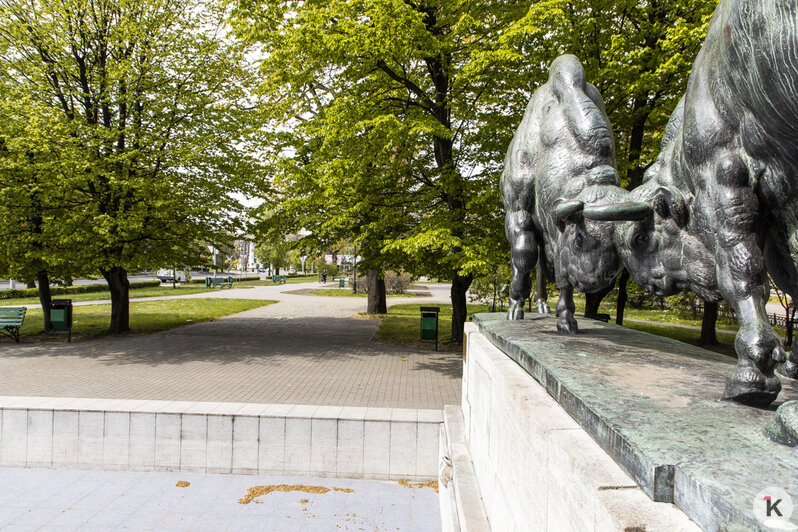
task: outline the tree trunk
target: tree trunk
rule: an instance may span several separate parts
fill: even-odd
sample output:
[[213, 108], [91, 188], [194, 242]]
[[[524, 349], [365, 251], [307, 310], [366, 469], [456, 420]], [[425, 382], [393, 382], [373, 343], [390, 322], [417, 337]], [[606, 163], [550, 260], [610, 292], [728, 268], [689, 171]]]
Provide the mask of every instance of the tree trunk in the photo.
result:
[[46, 270], [39, 271], [36, 275], [39, 287], [38, 292], [40, 303], [43, 311], [44, 323], [44, 331], [47, 332], [52, 330], [52, 326], [50, 318], [50, 314], [51, 294], [48, 274]]
[[452, 315], [451, 338], [451, 343], [462, 343], [464, 327], [467, 316], [467, 308], [466, 293], [473, 279], [472, 275], [464, 276], [455, 274], [451, 286]]
[[604, 297], [612, 291], [615, 283], [613, 283], [601, 291], [585, 294], [586, 300], [585, 312], [584, 314], [586, 318], [597, 319], [600, 304]]
[[129, 323], [129, 282], [125, 269], [121, 267], [114, 267], [108, 270], [102, 270], [103, 275], [108, 284], [111, 295], [111, 321], [109, 329], [109, 333], [116, 334], [123, 333], [130, 330]]
[[794, 330], [793, 325], [793, 321], [795, 316], [796, 310], [795, 306], [789, 305], [786, 311], [786, 340], [785, 345], [790, 346], [792, 345]]
[[718, 345], [718, 342], [716, 334], [716, 323], [718, 316], [718, 302], [704, 302], [704, 312], [702, 321], [701, 334], [699, 344], [703, 346]]
[[629, 272], [625, 269], [623, 269], [618, 280], [618, 295], [616, 305], [616, 324], [621, 325], [623, 324], [625, 306], [628, 300], [627, 285], [630, 278]]
[[367, 273], [368, 295], [367, 314], [387, 314], [386, 291], [385, 282], [379, 271], [375, 269], [369, 269]]

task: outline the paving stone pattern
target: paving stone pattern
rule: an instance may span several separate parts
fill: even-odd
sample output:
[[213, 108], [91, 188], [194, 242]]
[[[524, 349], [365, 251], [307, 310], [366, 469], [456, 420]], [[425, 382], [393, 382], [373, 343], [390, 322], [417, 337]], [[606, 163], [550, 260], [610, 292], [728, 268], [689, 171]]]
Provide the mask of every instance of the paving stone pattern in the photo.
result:
[[[288, 477], [269, 477], [180, 473], [148, 473], [0, 468], [0, 528], [4, 531], [93, 531], [130, 530], [175, 532], [186, 531], [267, 531], [271, 532], [350, 531], [401, 531], [436, 532], [441, 530], [438, 495], [433, 489], [424, 487], [407, 487], [396, 482]], [[306, 491], [273, 492], [258, 497], [248, 504], [239, 504], [249, 488], [258, 485], [320, 486], [331, 489], [328, 493], [310, 493]], [[175, 486], [180, 481], [189, 482], [187, 487]], [[351, 489], [350, 494], [333, 488]]]
[[[365, 299], [307, 296], [283, 293], [292, 290], [319, 286], [317, 282], [298, 285], [269, 286], [250, 289], [229, 289], [181, 297], [226, 297], [278, 299], [279, 303], [216, 320], [150, 335], [115, 338], [72, 343], [0, 342], [0, 395], [239, 402], [410, 408], [438, 408], [460, 402], [462, 365], [459, 352], [434, 352], [429, 345], [408, 348], [372, 340], [379, 322], [352, 316], [365, 310]], [[429, 297], [414, 299], [401, 298], [393, 302], [446, 303], [449, 289], [436, 286]]]

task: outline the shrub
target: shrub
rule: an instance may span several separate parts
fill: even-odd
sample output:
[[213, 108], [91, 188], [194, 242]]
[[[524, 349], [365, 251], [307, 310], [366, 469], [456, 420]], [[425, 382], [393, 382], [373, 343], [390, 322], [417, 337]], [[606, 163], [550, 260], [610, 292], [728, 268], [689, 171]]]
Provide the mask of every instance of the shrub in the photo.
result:
[[[96, 293], [108, 291], [108, 285], [84, 285], [82, 286], [70, 286], [66, 287], [52, 286], [50, 288], [51, 295], [65, 295], [85, 293]], [[31, 297], [38, 297], [38, 288], [26, 289], [22, 289], [6, 290], [0, 291], [0, 299], [9, 299]], [[149, 287], [160, 286], [160, 281], [155, 280], [153, 281], [143, 281], [130, 283], [130, 290]]]
[[388, 293], [400, 294], [404, 294], [405, 292], [410, 286], [413, 280], [412, 276], [408, 273], [398, 273], [391, 270], [384, 271], [385, 288]]

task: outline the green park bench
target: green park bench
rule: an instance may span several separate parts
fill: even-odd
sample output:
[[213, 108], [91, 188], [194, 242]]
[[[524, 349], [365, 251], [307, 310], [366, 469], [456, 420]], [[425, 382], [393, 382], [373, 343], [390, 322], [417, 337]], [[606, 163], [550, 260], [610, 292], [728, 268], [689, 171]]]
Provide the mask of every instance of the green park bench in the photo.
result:
[[0, 308], [0, 332], [14, 339], [17, 343], [20, 341], [19, 334], [26, 312], [26, 307], [8, 307], [6, 308]]
[[226, 287], [232, 287], [233, 281], [233, 277], [221, 278], [216, 278], [206, 277], [206, 287], [213, 288], [217, 286], [221, 288]]
[[272, 282], [275, 284], [285, 284], [287, 281], [287, 276], [285, 275], [273, 275], [272, 278]]

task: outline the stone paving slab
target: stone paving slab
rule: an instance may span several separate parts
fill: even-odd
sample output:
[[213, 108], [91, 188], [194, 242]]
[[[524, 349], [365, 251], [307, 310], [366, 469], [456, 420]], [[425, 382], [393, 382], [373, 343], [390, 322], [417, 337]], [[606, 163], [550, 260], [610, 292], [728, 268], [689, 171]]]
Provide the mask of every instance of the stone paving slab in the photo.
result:
[[[403, 531], [436, 532], [441, 529], [438, 496], [434, 489], [427, 487], [408, 487], [397, 482], [291, 477], [271, 477], [177, 473], [153, 473], [0, 468], [0, 529], [7, 531], [66, 531], [71, 530], [94, 531], [124, 530], [159, 531], [270, 531]], [[276, 491], [257, 497], [247, 504], [238, 503], [254, 486], [285, 486], [293, 491]], [[179, 481], [188, 482], [188, 487], [177, 487]]]
[[[351, 317], [365, 310], [366, 299], [293, 295], [282, 293], [305, 284], [227, 290], [184, 297], [235, 297], [278, 299], [279, 303], [216, 320], [153, 334], [68, 343], [0, 343], [0, 395], [219, 402], [268, 403], [401, 408], [437, 408], [460, 402], [462, 365], [460, 352], [434, 352], [431, 346], [405, 347], [372, 340], [379, 321]], [[445, 302], [446, 290], [436, 286], [431, 297], [422, 298], [424, 303]], [[407, 303], [420, 300], [403, 298], [393, 301]]]

